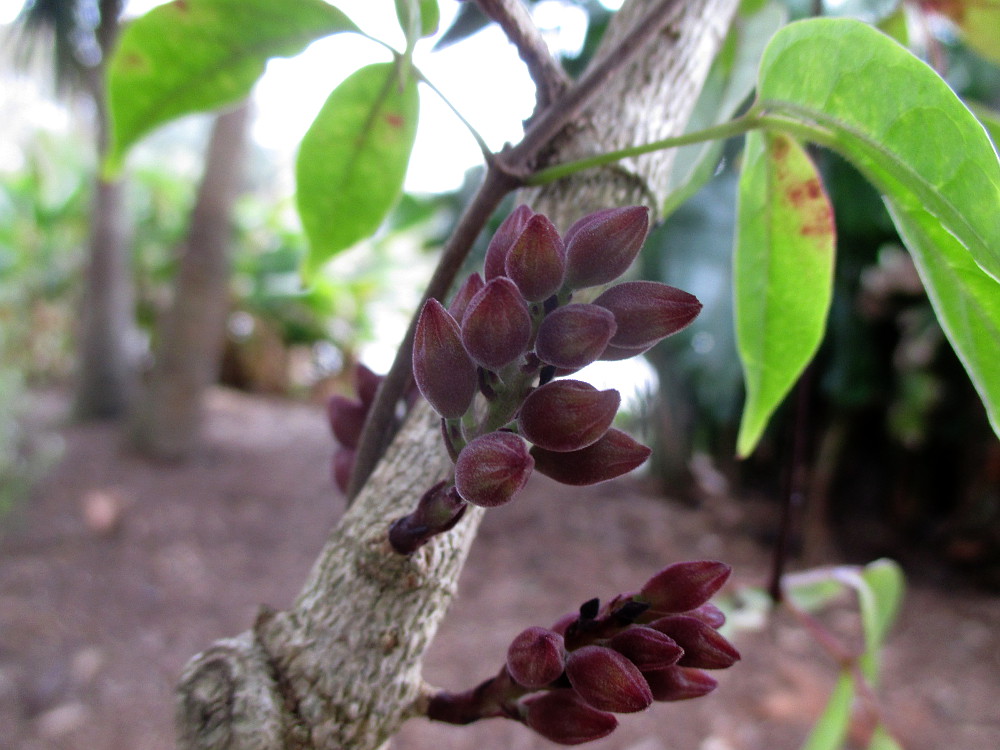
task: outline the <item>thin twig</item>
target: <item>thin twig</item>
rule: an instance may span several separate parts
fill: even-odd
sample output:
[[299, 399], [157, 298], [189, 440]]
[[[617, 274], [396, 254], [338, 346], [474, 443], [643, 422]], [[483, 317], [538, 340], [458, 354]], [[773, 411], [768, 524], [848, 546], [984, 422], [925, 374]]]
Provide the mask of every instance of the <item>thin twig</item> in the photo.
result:
[[542, 112], [568, 88], [571, 80], [551, 53], [540, 31], [534, 23], [527, 9], [520, 0], [476, 0], [484, 13], [499, 25], [511, 43], [517, 48], [519, 56], [525, 63], [536, 88], [536, 113]]

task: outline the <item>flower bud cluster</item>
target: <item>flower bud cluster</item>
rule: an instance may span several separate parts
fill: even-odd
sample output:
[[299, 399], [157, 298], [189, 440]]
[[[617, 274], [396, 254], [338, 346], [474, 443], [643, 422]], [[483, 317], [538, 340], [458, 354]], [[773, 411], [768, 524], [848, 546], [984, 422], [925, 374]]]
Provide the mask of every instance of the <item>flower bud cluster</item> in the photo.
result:
[[709, 600], [729, 578], [730, 566], [714, 561], [694, 561], [671, 564], [650, 579], [638, 593], [618, 595], [602, 607], [596, 598], [548, 628], [533, 626], [521, 632], [510, 645], [505, 665], [497, 676], [464, 693], [439, 693], [430, 700], [428, 718], [460, 724], [491, 716], [504, 716], [521, 722], [548, 739], [561, 744], [579, 744], [609, 735], [618, 726], [615, 714], [640, 712], [656, 701], [680, 701], [707, 695], [718, 683], [705, 671], [730, 667], [741, 655], [718, 631], [726, 618]]
[[585, 216], [561, 236], [549, 219], [522, 204], [501, 225], [487, 248], [483, 274], [474, 273], [464, 282], [447, 308], [437, 300], [427, 300], [417, 321], [413, 350], [413, 373], [417, 388], [441, 417], [444, 442], [455, 463], [454, 489], [464, 502], [492, 508], [512, 500], [535, 470], [568, 485], [589, 485], [621, 476], [645, 462], [651, 450], [612, 426], [621, 397], [615, 389], [601, 390], [576, 379], [555, 380], [600, 359], [620, 359], [641, 353], [692, 322], [702, 307], [694, 296], [657, 282], [624, 282], [609, 287], [590, 302], [573, 301], [580, 290], [608, 284], [623, 274], [635, 259], [649, 231], [648, 208], [637, 206], [605, 210]]
[[358, 364], [354, 371], [354, 384], [357, 398], [351, 398], [338, 394], [331, 396], [327, 403], [327, 413], [331, 432], [339, 445], [333, 455], [331, 471], [334, 484], [346, 494], [355, 462], [357, 449], [368, 413], [373, 403], [379, 386], [383, 378], [362, 364]]

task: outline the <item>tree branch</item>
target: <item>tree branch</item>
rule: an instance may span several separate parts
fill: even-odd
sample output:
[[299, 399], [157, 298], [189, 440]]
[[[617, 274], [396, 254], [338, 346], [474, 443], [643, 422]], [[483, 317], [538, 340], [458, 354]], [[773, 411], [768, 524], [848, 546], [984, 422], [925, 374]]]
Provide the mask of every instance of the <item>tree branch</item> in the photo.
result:
[[477, 0], [478, 4], [485, 14], [499, 24], [510, 42], [517, 48], [520, 57], [525, 63], [536, 88], [536, 113], [542, 112], [561, 96], [570, 84], [570, 80], [561, 66], [553, 56], [528, 11], [520, 0]]

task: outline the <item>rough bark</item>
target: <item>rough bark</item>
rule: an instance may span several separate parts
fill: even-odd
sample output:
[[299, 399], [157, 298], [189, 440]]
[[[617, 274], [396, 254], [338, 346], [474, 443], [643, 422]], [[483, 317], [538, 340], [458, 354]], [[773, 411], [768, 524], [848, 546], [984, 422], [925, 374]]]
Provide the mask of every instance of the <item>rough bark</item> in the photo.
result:
[[[425, 405], [417, 406], [378, 467], [331, 536], [299, 598], [287, 612], [262, 612], [252, 630], [234, 639], [220, 641], [190, 662], [179, 685], [178, 723], [181, 748], [377, 748], [389, 738], [404, 719], [419, 713], [427, 689], [420, 678], [421, 658], [454, 594], [457, 578], [481, 517], [476, 509], [451, 530], [408, 559], [392, 553], [385, 535], [391, 520], [410, 511], [421, 493], [448, 473], [450, 465], [440, 446], [438, 426]], [[736, 5], [736, 0], [700, 0], [681, 4], [671, 30], [648, 53], [658, 64], [640, 63], [615, 89], [609, 88], [560, 148], [577, 150], [552, 152], [552, 161], [585, 152], [588, 141], [602, 150], [676, 132], [683, 124]], [[658, 166], [654, 157], [598, 177], [569, 180], [544, 191], [533, 202], [536, 209], [557, 213], [563, 225], [588, 209], [637, 200], [658, 204], [667, 170]], [[652, 2], [637, 2], [617, 20], [619, 28]], [[666, 117], [666, 127], [641, 122]], [[655, 85], [654, 95], [638, 82]]]
[[243, 105], [216, 117], [208, 146], [203, 176], [192, 213], [187, 237], [181, 254], [172, 303], [164, 319], [157, 346], [155, 362], [141, 400], [133, 415], [131, 429], [133, 441], [140, 450], [158, 459], [182, 459], [197, 447], [203, 411], [203, 393], [215, 380], [220, 366], [229, 301], [228, 289], [233, 206], [242, 186], [249, 119], [249, 104]]

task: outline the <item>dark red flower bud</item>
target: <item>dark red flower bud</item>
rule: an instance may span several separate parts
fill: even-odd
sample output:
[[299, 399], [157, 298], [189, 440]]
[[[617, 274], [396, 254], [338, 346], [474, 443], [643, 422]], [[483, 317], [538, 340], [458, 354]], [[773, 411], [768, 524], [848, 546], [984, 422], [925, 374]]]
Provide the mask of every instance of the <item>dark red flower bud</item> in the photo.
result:
[[429, 541], [432, 537], [445, 532], [454, 527], [463, 516], [468, 506], [458, 494], [455, 488], [442, 481], [430, 488], [419, 500], [416, 509], [408, 515], [398, 519], [391, 524], [388, 535], [390, 544], [396, 552], [406, 555], [411, 554]]
[[359, 363], [355, 366], [354, 375], [355, 390], [361, 402], [367, 408], [369, 409], [375, 398], [378, 389], [384, 377], [377, 374], [363, 364]]
[[617, 347], [609, 344], [599, 358], [602, 361], [620, 361], [641, 355], [648, 351], [652, 346], [633, 348], [629, 348]]
[[573, 624], [579, 620], [579, 615], [576, 611], [572, 613], [568, 613], [559, 618], [552, 626], [550, 629], [559, 634], [565, 636], [568, 628]]
[[691, 561], [675, 563], [664, 568], [647, 581], [639, 593], [651, 606], [652, 611], [667, 613], [679, 613], [694, 609], [705, 603], [719, 590], [729, 577], [731, 570], [731, 566], [715, 561]]
[[673, 615], [653, 621], [648, 626], [663, 633], [671, 638], [684, 650], [684, 654], [678, 662], [679, 666], [707, 669], [721, 669], [729, 667], [741, 658], [739, 652], [717, 631], [697, 618], [684, 615]]
[[532, 303], [542, 301], [558, 291], [562, 284], [565, 271], [565, 252], [562, 240], [556, 228], [548, 218], [541, 214], [536, 214], [528, 220], [519, 236], [510, 249], [505, 260], [505, 273], [517, 286], [524, 298]]
[[514, 433], [497, 431], [475, 438], [462, 449], [455, 464], [455, 481], [458, 492], [467, 502], [484, 507], [495, 507], [506, 503], [523, 488], [531, 473], [534, 463], [524, 441]]
[[649, 210], [641, 205], [601, 211], [582, 218], [570, 228], [565, 237], [567, 265], [565, 282], [570, 288], [577, 289], [605, 284], [617, 278], [627, 270], [640, 250], [648, 232], [649, 222]]
[[710, 602], [706, 602], [698, 607], [685, 613], [687, 615], [700, 620], [709, 626], [715, 629], [721, 628], [726, 623], [726, 617], [722, 610]]
[[571, 304], [554, 310], [546, 316], [539, 328], [536, 340], [535, 351], [540, 359], [561, 369], [575, 370], [590, 364], [602, 356], [617, 329], [613, 313], [605, 308], [591, 304]]
[[606, 647], [589, 645], [570, 652], [566, 662], [566, 673], [571, 685], [586, 702], [597, 709], [619, 713], [629, 713], [643, 710], [652, 703], [653, 697], [648, 685], [638, 668], [622, 654]]
[[669, 285], [648, 281], [634, 281], [614, 285], [594, 299], [594, 303], [613, 312], [618, 329], [610, 342], [612, 346], [624, 349], [637, 349], [651, 346], [660, 340], [683, 329], [696, 318], [703, 305], [692, 295]]
[[561, 635], [549, 629], [533, 626], [521, 632], [512, 642], [508, 650], [506, 664], [509, 675], [519, 684], [528, 688], [541, 688], [556, 680], [563, 673], [565, 657], [563, 639]]
[[505, 263], [507, 255], [528, 221], [535, 213], [523, 203], [515, 209], [500, 225], [488, 245], [484, 265], [484, 273], [487, 281], [505, 274]]
[[655, 701], [662, 702], [686, 700], [703, 696], [711, 692], [717, 687], [718, 683], [712, 676], [698, 669], [676, 666], [643, 674], [649, 685]]
[[471, 403], [477, 387], [476, 366], [462, 344], [459, 325], [437, 300], [429, 299], [424, 305], [416, 327], [413, 349], [413, 371], [415, 381], [422, 395], [441, 416], [447, 418], [457, 418], [463, 415]]
[[367, 409], [360, 401], [348, 398], [338, 394], [334, 394], [328, 400], [327, 409], [330, 426], [335, 438], [342, 446], [352, 449], [356, 448], [364, 425]]
[[583, 701], [572, 689], [561, 689], [536, 694], [528, 697], [521, 702], [524, 723], [530, 728], [550, 741], [566, 745], [576, 745], [599, 739], [610, 734], [618, 725], [617, 719], [610, 713], [596, 709]]
[[460, 324], [471, 301], [486, 284], [478, 273], [473, 273], [466, 280], [456, 293], [448, 309], [453, 318]]
[[345, 448], [339, 448], [333, 453], [331, 469], [332, 478], [336, 487], [343, 493], [347, 493], [356, 458], [356, 453], [353, 449]]
[[546, 450], [537, 446], [532, 448], [531, 453], [535, 460], [535, 468], [543, 474], [561, 483], [576, 486], [590, 485], [609, 480], [627, 473], [642, 464], [652, 451], [616, 428], [611, 428], [598, 441], [584, 449], [565, 453]]
[[518, 417], [518, 426], [522, 435], [535, 445], [550, 451], [565, 452], [580, 450], [594, 443], [602, 437], [611, 426], [620, 404], [620, 394], [614, 389], [599, 391], [593, 386], [585, 382], [573, 380], [557, 380], [533, 390], [524, 401]]
[[676, 664], [683, 654], [683, 649], [669, 637], [654, 629], [642, 626], [631, 626], [614, 635], [608, 642], [608, 646], [624, 656], [643, 672], [662, 669]]
[[515, 284], [507, 277], [498, 277], [491, 280], [470, 302], [462, 322], [461, 331], [462, 340], [469, 354], [482, 366], [493, 371], [498, 371], [525, 353], [531, 336], [531, 318], [525, 302]]

